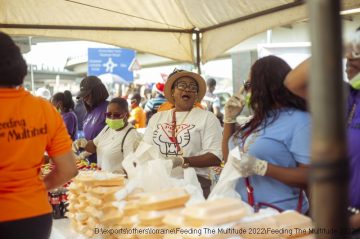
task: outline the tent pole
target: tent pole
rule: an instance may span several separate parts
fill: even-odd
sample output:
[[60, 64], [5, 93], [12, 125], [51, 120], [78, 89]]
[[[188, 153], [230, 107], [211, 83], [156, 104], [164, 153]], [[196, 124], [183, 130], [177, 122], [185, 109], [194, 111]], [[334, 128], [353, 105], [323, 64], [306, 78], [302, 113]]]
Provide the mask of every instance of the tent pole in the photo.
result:
[[344, 101], [344, 94], [342, 76], [342, 42], [341, 19], [339, 14], [341, 1], [315, 0], [307, 1], [309, 9], [310, 17], [310, 26], [312, 46], [312, 51], [310, 83], [310, 106], [312, 117], [311, 179], [310, 183], [311, 191], [311, 211], [316, 227], [316, 238], [326, 239], [335, 238], [346, 238], [345, 231], [348, 226], [347, 219], [348, 165], [346, 146], [346, 132], [345, 127], [346, 123]]
[[[35, 90], [34, 75], [33, 64], [31, 61], [30, 66], [30, 71], [31, 87], [31, 91], [34, 96], [35, 94]], [[28, 42], [30, 51], [28, 52], [31, 52], [32, 48], [32, 38], [30, 35], [28, 38]]]
[[196, 67], [199, 75], [200, 74], [201, 76], [201, 64], [200, 47], [200, 33], [199, 31], [195, 31], [196, 41]]

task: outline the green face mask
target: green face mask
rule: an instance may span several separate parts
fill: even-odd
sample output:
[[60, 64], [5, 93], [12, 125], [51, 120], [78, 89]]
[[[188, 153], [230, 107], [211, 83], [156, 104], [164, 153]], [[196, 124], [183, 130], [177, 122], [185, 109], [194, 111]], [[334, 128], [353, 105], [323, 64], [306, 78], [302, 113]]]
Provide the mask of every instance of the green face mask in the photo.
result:
[[358, 74], [349, 82], [352, 87], [353, 88], [357, 90], [360, 90], [360, 73]]
[[124, 127], [125, 123], [124, 119], [112, 119], [106, 118], [106, 123], [109, 127], [110, 128], [116, 130], [117, 130]]
[[248, 107], [250, 107], [250, 103], [251, 93], [247, 93], [245, 96], [245, 105]]

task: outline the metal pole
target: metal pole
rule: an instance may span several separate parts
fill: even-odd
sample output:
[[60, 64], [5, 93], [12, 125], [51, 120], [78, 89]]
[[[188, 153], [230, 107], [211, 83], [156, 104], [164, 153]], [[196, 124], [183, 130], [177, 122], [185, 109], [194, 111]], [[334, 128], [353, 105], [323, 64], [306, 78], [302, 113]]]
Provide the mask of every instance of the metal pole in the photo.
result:
[[346, 134], [345, 130], [346, 122], [345, 117], [344, 96], [342, 76], [342, 64], [341, 19], [339, 14], [341, 1], [317, 0], [307, 0], [310, 14], [310, 22], [312, 49], [310, 91], [310, 106], [312, 117], [312, 157], [311, 180], [311, 211], [316, 227], [316, 237], [323, 239], [337, 238], [342, 239], [346, 238], [345, 231], [348, 226], [346, 210], [347, 206], [348, 168], [348, 162], [346, 150]]
[[201, 74], [201, 64], [200, 47], [200, 32], [198, 31], [195, 32], [196, 40], [196, 65], [198, 73], [199, 74]]
[[[31, 80], [32, 94], [35, 95], [35, 87], [34, 80], [33, 65], [31, 61], [30, 66], [30, 74]], [[32, 46], [32, 40], [31, 42], [32, 37], [30, 35], [28, 38], [30, 52], [31, 52]]]

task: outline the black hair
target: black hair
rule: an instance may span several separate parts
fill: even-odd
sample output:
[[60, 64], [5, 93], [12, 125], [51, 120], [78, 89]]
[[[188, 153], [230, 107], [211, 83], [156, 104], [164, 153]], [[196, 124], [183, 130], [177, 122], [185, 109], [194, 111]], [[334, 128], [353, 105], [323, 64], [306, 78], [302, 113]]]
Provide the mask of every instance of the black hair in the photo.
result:
[[[90, 91], [92, 105], [91, 106], [89, 105], [84, 101], [85, 109], [86, 107], [87, 112], [90, 112], [95, 108], [101, 103], [105, 101], [109, 96], [109, 94], [104, 84], [102, 83], [91, 89], [91, 93]], [[91, 77], [95, 77], [93, 76], [88, 76]], [[89, 77], [84, 78], [85, 79]]]
[[129, 110], [127, 101], [125, 99], [118, 97], [114, 98], [108, 103], [110, 104], [114, 103], [117, 104], [120, 109], [124, 110], [124, 111], [129, 113]]
[[[251, 91], [250, 106], [253, 111], [253, 117], [250, 121], [240, 128], [235, 135], [236, 137], [240, 132], [244, 133], [240, 136], [244, 139], [250, 134], [255, 131], [261, 130], [257, 128], [262, 124], [262, 128], [264, 128], [278, 117], [279, 113], [278, 108], [293, 108], [306, 111], [306, 104], [305, 100], [295, 95], [286, 88], [283, 83], [287, 74], [291, 71], [291, 68], [285, 61], [278, 57], [270, 55], [257, 60], [251, 67], [250, 78], [250, 87]], [[266, 118], [270, 116], [274, 116], [270, 122], [266, 122]]]
[[207, 79], [206, 83], [208, 87], [215, 87], [216, 85], [216, 80], [214, 78], [211, 78]]
[[138, 105], [141, 101], [141, 95], [139, 93], [135, 93], [131, 98], [131, 100], [135, 99], [137, 102]]
[[74, 109], [75, 104], [72, 98], [72, 95], [70, 91], [67, 90], [63, 92], [59, 92], [55, 94], [52, 98], [52, 102], [56, 103], [58, 102], [62, 102], [63, 108], [64, 108], [64, 112], [69, 112], [69, 111]]
[[18, 46], [14, 42], [9, 35], [2, 32], [0, 32], [0, 86], [17, 86], [22, 85], [25, 77], [27, 73], [27, 65], [24, 59]]

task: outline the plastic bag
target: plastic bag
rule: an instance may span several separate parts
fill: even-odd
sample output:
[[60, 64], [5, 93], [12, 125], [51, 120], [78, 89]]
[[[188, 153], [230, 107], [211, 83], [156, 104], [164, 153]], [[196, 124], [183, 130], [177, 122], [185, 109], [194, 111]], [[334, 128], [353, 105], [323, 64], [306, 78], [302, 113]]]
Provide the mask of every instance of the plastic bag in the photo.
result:
[[236, 184], [239, 178], [242, 177], [238, 171], [233, 165], [233, 160], [240, 160], [241, 158], [239, 147], [235, 148], [229, 152], [229, 154], [227, 162], [224, 167], [220, 176], [219, 180], [211, 192], [209, 196], [209, 200], [214, 199], [228, 197], [241, 199], [241, 197], [239, 193], [235, 190]]
[[134, 153], [127, 156], [124, 160], [122, 164], [128, 175], [129, 183], [128, 181], [129, 186], [126, 186], [124, 190], [117, 195], [117, 198], [122, 198], [136, 188], [141, 188], [146, 192], [151, 192], [176, 187], [182, 187], [192, 196], [188, 203], [198, 202], [204, 200], [201, 187], [196, 175], [195, 169], [191, 168], [185, 169], [179, 168], [172, 169], [172, 161], [163, 159], [155, 146], [142, 142]]

